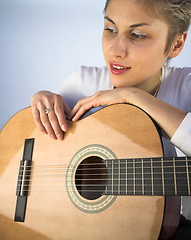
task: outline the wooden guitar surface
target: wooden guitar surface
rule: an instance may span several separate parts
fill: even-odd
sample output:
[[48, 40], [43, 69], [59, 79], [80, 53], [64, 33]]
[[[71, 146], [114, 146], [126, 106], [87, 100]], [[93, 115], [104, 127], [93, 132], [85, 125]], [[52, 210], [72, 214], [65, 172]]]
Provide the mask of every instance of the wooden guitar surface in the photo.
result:
[[[69, 128], [62, 141], [56, 141], [41, 133], [35, 126], [30, 108], [21, 111], [11, 118], [2, 130], [0, 136], [0, 240], [25, 239], [30, 239], [81, 240], [87, 239], [96, 240], [100, 239], [109, 240], [125, 239], [134, 240], [149, 240], [158, 239], [163, 222], [165, 203], [165, 198], [162, 196], [110, 196], [104, 195], [95, 200], [86, 199], [80, 195], [75, 185], [75, 179], [76, 164], [78, 164], [88, 157], [96, 157], [104, 159], [111, 158], [136, 158], [159, 157], [163, 156], [159, 135], [151, 119], [141, 110], [133, 106], [124, 104], [120, 104], [107, 107], [75, 123], [68, 121]], [[19, 167], [23, 154], [24, 140], [31, 138], [35, 139], [33, 152], [31, 182], [33, 186], [29, 188], [29, 192], [26, 210], [25, 221], [20, 223], [14, 221], [14, 217], [17, 197], [16, 192]], [[69, 164], [72, 168], [73, 176], [68, 169]]]

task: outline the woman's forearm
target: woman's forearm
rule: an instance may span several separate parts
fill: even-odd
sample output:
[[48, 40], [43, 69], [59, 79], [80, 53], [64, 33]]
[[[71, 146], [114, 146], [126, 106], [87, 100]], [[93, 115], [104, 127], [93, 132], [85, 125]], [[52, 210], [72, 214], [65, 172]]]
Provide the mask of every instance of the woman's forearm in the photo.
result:
[[[172, 138], [172, 137], [185, 117], [187, 113], [175, 107], [156, 98], [149, 94], [138, 89], [133, 88], [129, 91], [131, 91], [130, 95], [131, 103], [139, 107], [149, 114], [170, 138]], [[128, 103], [128, 98], [127, 101]]]

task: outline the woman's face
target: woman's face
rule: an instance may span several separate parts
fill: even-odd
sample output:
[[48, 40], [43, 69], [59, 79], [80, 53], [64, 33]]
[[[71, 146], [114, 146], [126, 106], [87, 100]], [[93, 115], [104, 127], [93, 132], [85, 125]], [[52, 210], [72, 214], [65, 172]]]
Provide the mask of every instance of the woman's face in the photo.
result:
[[102, 40], [102, 45], [104, 57], [108, 68], [112, 84], [116, 87], [126, 87], [131, 86], [138, 87], [148, 92], [152, 92], [159, 80], [161, 72], [161, 68], [168, 56], [164, 55], [168, 33], [168, 25], [164, 22], [147, 14], [142, 5], [136, 0], [111, 0], [107, 8], [105, 16], [104, 30]]

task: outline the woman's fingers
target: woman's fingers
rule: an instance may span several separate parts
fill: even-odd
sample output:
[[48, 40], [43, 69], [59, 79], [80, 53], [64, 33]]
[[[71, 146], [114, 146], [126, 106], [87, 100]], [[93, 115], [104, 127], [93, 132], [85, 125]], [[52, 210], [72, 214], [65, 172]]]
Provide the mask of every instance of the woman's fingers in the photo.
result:
[[71, 110], [68, 106], [63, 100], [61, 96], [58, 96], [55, 102], [54, 109], [56, 115], [58, 120], [59, 125], [62, 131], [66, 132], [67, 130], [67, 124], [66, 117], [69, 113], [70, 115]]
[[32, 107], [32, 112], [34, 120], [35, 123], [40, 131], [45, 134], [48, 134], [45, 128], [42, 123], [40, 118], [40, 114], [39, 110], [35, 107]]
[[128, 92], [128, 88], [117, 88], [119, 89], [108, 90], [104, 90], [96, 92], [95, 94], [89, 97], [84, 98], [78, 101], [79, 102], [75, 105], [70, 114], [69, 119], [72, 119], [72, 121], [76, 121], [84, 114], [89, 110], [92, 108], [101, 106], [105, 105], [109, 105], [117, 103], [129, 103], [129, 100], [127, 100]]
[[71, 111], [69, 115], [69, 119], [72, 119], [72, 121], [75, 121], [79, 120], [80, 117], [93, 107], [97, 107], [100, 106], [100, 102], [99, 104], [95, 99], [97, 95], [95, 94], [89, 97], [84, 98], [78, 101], [77, 103]]
[[62, 140], [63, 138], [63, 131], [65, 132], [67, 129], [67, 122], [65, 116], [65, 114], [69, 114], [71, 111], [61, 96], [56, 94], [44, 91], [42, 91], [36, 94], [35, 94], [31, 101], [32, 110], [33, 114], [34, 120], [37, 126], [42, 132], [47, 134], [53, 139], [57, 139]]
[[80, 119], [85, 113], [93, 107], [97, 107], [95, 106], [93, 101], [87, 101], [89, 102], [85, 102], [82, 104], [77, 106], [74, 110], [73, 115], [71, 115], [72, 121], [76, 121]]
[[53, 109], [52, 111], [47, 114], [47, 131], [51, 138], [56, 139], [62, 140], [63, 138], [63, 132], [59, 124], [58, 117]]
[[92, 108], [98, 107], [104, 105], [108, 105], [114, 102], [113, 97], [113, 92], [111, 92], [115, 90], [107, 90], [103, 91], [99, 91], [97, 92], [93, 95], [89, 97], [84, 98], [78, 101], [79, 102], [75, 105], [70, 114], [70, 119], [72, 119], [72, 121], [76, 121], [81, 117], [89, 110]]

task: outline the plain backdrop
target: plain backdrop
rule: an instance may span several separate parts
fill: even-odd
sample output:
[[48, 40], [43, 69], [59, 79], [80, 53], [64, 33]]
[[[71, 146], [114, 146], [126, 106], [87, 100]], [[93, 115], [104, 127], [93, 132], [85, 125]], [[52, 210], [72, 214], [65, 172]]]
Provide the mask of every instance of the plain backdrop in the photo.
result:
[[[104, 59], [102, 54], [101, 39], [103, 27], [103, 11], [106, 0], [0, 0], [0, 79], [1, 83], [0, 92], [0, 130], [4, 125], [17, 111], [29, 106], [31, 97], [39, 90], [49, 90], [55, 92], [63, 80], [73, 71], [81, 65], [94, 66], [104, 66]], [[182, 53], [176, 59], [171, 62], [171, 65], [181, 67], [186, 66], [190, 66], [191, 46], [191, 38], [190, 33], [185, 47]]]

